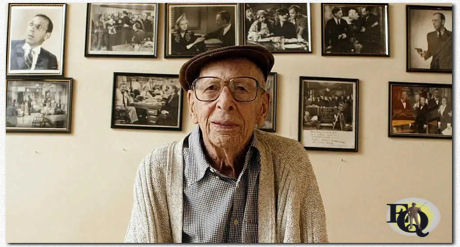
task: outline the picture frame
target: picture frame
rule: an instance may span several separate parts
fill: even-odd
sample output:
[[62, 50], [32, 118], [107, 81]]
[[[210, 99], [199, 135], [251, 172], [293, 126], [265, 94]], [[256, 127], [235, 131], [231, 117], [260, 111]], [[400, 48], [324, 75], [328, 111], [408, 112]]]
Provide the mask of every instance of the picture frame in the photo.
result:
[[263, 46], [273, 53], [312, 53], [311, 28], [311, 22], [310, 3], [276, 3], [242, 3], [240, 8], [241, 10], [241, 21], [242, 25], [241, 32], [241, 36], [245, 45], [259, 45]]
[[181, 130], [182, 123], [183, 91], [178, 80], [179, 75], [167, 74], [126, 73], [124, 72], [114, 72], [113, 96], [112, 107], [111, 128], [155, 129], [156, 130]]
[[44, 79], [39, 77], [35, 78], [10, 78], [6, 79], [6, 132], [45, 132], [47, 133], [58, 132], [71, 133], [72, 102], [73, 94], [73, 80], [69, 78]]
[[263, 126], [260, 126], [259, 129], [262, 130], [269, 132], [276, 132], [277, 108], [277, 72], [270, 72], [266, 80], [267, 90], [270, 95], [270, 104], [268, 114]]
[[165, 33], [164, 46], [165, 58], [184, 58], [191, 57], [205, 51], [225, 46], [240, 45], [239, 30], [240, 26], [239, 21], [239, 5], [235, 3], [227, 3], [211, 4], [201, 3], [191, 4], [165, 3]]
[[51, 77], [62, 77], [64, 73], [65, 59], [66, 16], [67, 14], [67, 4], [63, 3], [8, 3], [8, 10], [7, 38], [6, 59], [6, 75], [9, 77], [20, 77], [29, 76], [38, 77], [42, 76]]
[[453, 93], [451, 84], [408, 82], [399, 82], [389, 81], [388, 134], [389, 137], [402, 137], [431, 138], [452, 139], [453, 125]]
[[299, 117], [298, 140], [304, 145], [305, 149], [315, 150], [338, 151], [358, 152], [358, 133], [359, 79], [320, 77], [315, 77], [301, 76], [299, 79], [300, 83], [299, 90]]
[[390, 57], [389, 30], [389, 5], [382, 3], [321, 3], [321, 10], [322, 50], [322, 56], [367, 56]]
[[[453, 55], [453, 45], [452, 41], [453, 35], [453, 16], [452, 7], [446, 6], [409, 5], [408, 5], [406, 5], [406, 69], [407, 72], [427, 72], [452, 73]], [[439, 37], [438, 33], [442, 34]]]
[[85, 46], [85, 57], [133, 57], [156, 58], [158, 47], [158, 13], [159, 3], [87, 3], [86, 33]]

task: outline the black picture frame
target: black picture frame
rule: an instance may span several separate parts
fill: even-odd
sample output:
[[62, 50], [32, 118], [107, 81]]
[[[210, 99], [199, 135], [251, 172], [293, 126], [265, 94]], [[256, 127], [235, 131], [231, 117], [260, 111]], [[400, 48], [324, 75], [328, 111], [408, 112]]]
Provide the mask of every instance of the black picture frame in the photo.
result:
[[[188, 4], [172, 3], [165, 3], [164, 10], [165, 16], [164, 58], [188, 58], [205, 51], [228, 45], [237, 45], [241, 44], [240, 38], [239, 7], [237, 3], [218, 3], [213, 4], [203, 3]], [[196, 40], [211, 33], [216, 34], [220, 27], [213, 24], [209, 25], [208, 22], [216, 23], [216, 16], [219, 11], [226, 11], [229, 13], [231, 26], [226, 33], [225, 37], [221, 40], [216, 38], [210, 38], [200, 42]], [[184, 15], [187, 21], [188, 27], [187, 32], [184, 33], [183, 37], [174, 30], [175, 24], [179, 19], [184, 19]], [[208, 14], [209, 11], [213, 16], [205, 19], [201, 15]], [[173, 44], [173, 36], [175, 36]]]
[[[421, 138], [452, 139], [453, 127], [453, 93], [451, 84], [413, 82], [400, 82], [390, 81], [388, 89], [388, 137]], [[446, 105], [440, 110], [444, 97], [446, 100]], [[404, 105], [398, 103], [402, 101], [408, 102]], [[403, 100], [402, 92], [405, 92], [405, 99]], [[424, 107], [421, 107], [421, 102], [424, 102]], [[434, 97], [435, 93], [438, 97], [438, 100]]]
[[7, 78], [6, 81], [6, 132], [33, 132], [56, 133], [71, 133], [73, 90], [73, 78], [55, 78], [29, 77], [27, 78]]
[[[63, 3], [8, 3], [8, 10], [7, 38], [6, 53], [6, 76], [9, 78], [28, 77], [26, 76], [37, 77], [56, 78], [64, 76], [65, 62], [65, 51], [67, 8], [67, 4]], [[54, 25], [48, 25], [46, 30], [40, 28], [40, 22], [44, 20], [49, 21]], [[34, 32], [28, 32], [32, 22], [35, 22]], [[14, 28], [15, 23], [21, 23], [25, 29], [18, 28]], [[26, 53], [31, 54], [35, 53], [39, 55], [32, 55], [28, 63]], [[32, 49], [33, 53], [27, 51]]]
[[[183, 91], [178, 80], [179, 76], [175, 74], [156, 74], [140, 73], [114, 72], [112, 107], [111, 120], [111, 128], [138, 129], [165, 130], [175, 130], [179, 131], [182, 129]], [[125, 83], [129, 83], [129, 87], [125, 88], [128, 97], [126, 101], [120, 97], [124, 97], [122, 91], [124, 87], [120, 84]], [[119, 85], [122, 89], [118, 89]]]
[[260, 130], [263, 130], [269, 132], [276, 132], [277, 112], [277, 76], [278, 76], [277, 72], [270, 72], [269, 77], [268, 75], [267, 82], [268, 90], [270, 94], [270, 101], [269, 112], [265, 121], [264, 125], [259, 127]]
[[[425, 72], [452, 73], [453, 57], [453, 15], [452, 7], [446, 6], [411, 5], [406, 5], [406, 72]], [[447, 31], [443, 35], [441, 39], [438, 38], [437, 33], [433, 25], [432, 19], [434, 18], [434, 13], [441, 13], [445, 16], [444, 25]], [[433, 53], [438, 54], [436, 59], [437, 63], [433, 61]], [[433, 51], [438, 46], [440, 49]], [[423, 52], [426, 52], [426, 60]]]
[[[87, 9], [85, 45], [85, 57], [124, 57], [153, 58], [157, 58], [158, 42], [158, 23], [159, 3], [87, 3]], [[99, 8], [102, 12], [104, 8], [108, 11], [105, 13], [104, 21], [99, 22], [100, 28], [95, 27], [92, 14], [96, 14], [95, 8]], [[125, 11], [129, 21], [124, 21]], [[115, 14], [114, 9], [120, 9]], [[131, 13], [136, 10], [136, 15]], [[103, 17], [101, 13], [97, 15]], [[106, 44], [103, 47], [102, 43]]]
[[[358, 152], [358, 137], [359, 127], [358, 123], [359, 115], [359, 79], [343, 78], [319, 77], [301, 76], [299, 79], [299, 86], [298, 141], [304, 145], [305, 149], [314, 150], [333, 151]], [[332, 93], [339, 97], [332, 97]], [[309, 94], [307, 99], [306, 94]]]
[[[322, 43], [322, 56], [363, 56], [390, 57], [389, 26], [389, 5], [382, 3], [321, 3], [321, 21]], [[347, 10], [347, 20], [341, 18], [340, 24], [345, 31], [346, 37], [341, 34], [339, 34], [335, 45], [331, 44], [335, 39], [334, 29], [337, 24], [331, 19], [333, 7], [341, 8], [344, 17]], [[362, 14], [362, 9], [366, 9], [372, 18], [369, 22], [376, 21], [372, 24], [362, 24], [361, 18]], [[348, 13], [351, 9], [355, 10], [352, 15]], [[359, 18], [352, 22], [353, 18]], [[330, 32], [326, 32], [326, 29], [331, 30]], [[378, 52], [371, 52], [376, 49]], [[374, 27], [380, 27], [378, 30]], [[367, 30], [364, 26], [368, 26]]]
[[[240, 4], [241, 14], [241, 36], [244, 45], [259, 45], [263, 46], [273, 53], [312, 53], [312, 47], [311, 16], [310, 3], [244, 3]], [[298, 34], [294, 34], [298, 37], [288, 39], [283, 36], [283, 40], [276, 35], [274, 31], [281, 32], [280, 28], [276, 29], [274, 20], [279, 18], [276, 11], [278, 9], [284, 9], [289, 12], [292, 8], [299, 13], [297, 22], [303, 24], [293, 24], [296, 32], [300, 32], [302, 39], [299, 39]], [[267, 26], [269, 33], [257, 29], [258, 23], [254, 24], [257, 26], [252, 27], [252, 24], [257, 21], [257, 14], [268, 16], [271, 20]], [[256, 19], [249, 20], [246, 16], [250, 10]], [[290, 13], [287, 18], [287, 21], [290, 26]], [[304, 26], [302, 31], [298, 30], [300, 25]], [[256, 34], [257, 31], [262, 31], [262, 34]], [[261, 10], [265, 10], [264, 14]]]

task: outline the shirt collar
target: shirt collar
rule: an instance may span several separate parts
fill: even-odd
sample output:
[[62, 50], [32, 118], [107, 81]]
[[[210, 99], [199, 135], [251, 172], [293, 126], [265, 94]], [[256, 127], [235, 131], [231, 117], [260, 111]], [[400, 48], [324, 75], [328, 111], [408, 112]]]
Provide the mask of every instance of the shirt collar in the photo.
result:
[[[194, 129], [191, 133], [188, 139], [188, 143], [190, 154], [190, 156], [193, 156], [192, 162], [185, 167], [185, 173], [187, 177], [187, 187], [201, 180], [205, 175], [207, 170], [216, 171], [210, 164], [207, 159], [202, 138], [202, 134], [199, 125]], [[251, 138], [250, 145], [244, 159], [245, 165], [242, 170], [238, 179], [240, 179], [242, 174], [247, 170], [246, 164], [252, 165], [250, 161], [248, 163], [247, 159], [250, 159], [255, 152], [259, 154], [258, 142], [254, 134], [253, 134]], [[250, 154], [248, 157], [248, 153]], [[255, 168], [258, 169], [258, 167]]]
[[224, 35], [228, 32], [231, 27], [231, 24], [230, 24], [226, 26], [223, 31], [223, 35]]
[[41, 45], [34, 47], [36, 48], [31, 48], [31, 46], [26, 42], [25, 42], [22, 48], [23, 48], [25, 52], [26, 50], [26, 56], [30, 51], [31, 49], [34, 53], [33, 54], [39, 55], [41, 50]]

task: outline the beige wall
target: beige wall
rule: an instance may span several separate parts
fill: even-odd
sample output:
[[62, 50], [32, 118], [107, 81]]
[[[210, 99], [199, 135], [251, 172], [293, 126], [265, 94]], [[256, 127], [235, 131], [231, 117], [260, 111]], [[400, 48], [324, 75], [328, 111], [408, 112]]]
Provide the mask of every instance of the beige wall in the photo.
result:
[[[277, 135], [297, 139], [298, 92], [299, 76], [320, 76], [354, 78], [360, 79], [359, 120], [359, 153], [311, 151], [310, 155], [325, 205], [330, 242], [452, 242], [452, 140], [396, 138], [387, 138], [388, 94], [388, 81], [452, 83], [452, 74], [422, 73], [405, 73], [406, 49], [405, 4], [390, 4], [390, 30], [391, 58], [363, 57], [321, 57], [320, 4], [314, 3], [312, 9], [313, 53], [308, 55], [296, 54], [277, 54], [274, 70], [279, 74], [279, 86]], [[111, 58], [85, 58], [84, 51], [86, 4], [71, 3], [68, 7], [66, 50], [66, 76], [74, 78], [72, 134], [43, 134], [7, 133], [6, 138], [6, 221], [6, 236], [8, 242], [122, 242], [128, 222], [132, 200], [132, 188], [136, 169], [140, 160], [153, 148], [185, 136], [193, 127], [188, 114], [184, 112], [183, 132], [116, 129], [110, 129], [113, 72], [178, 73], [178, 69], [185, 59], [163, 59], [163, 8], [160, 9], [159, 59]], [[386, 222], [387, 204], [408, 197], [416, 197], [428, 199], [438, 207], [441, 213], [441, 220], [437, 228], [424, 238], [404, 236], [394, 232]]]

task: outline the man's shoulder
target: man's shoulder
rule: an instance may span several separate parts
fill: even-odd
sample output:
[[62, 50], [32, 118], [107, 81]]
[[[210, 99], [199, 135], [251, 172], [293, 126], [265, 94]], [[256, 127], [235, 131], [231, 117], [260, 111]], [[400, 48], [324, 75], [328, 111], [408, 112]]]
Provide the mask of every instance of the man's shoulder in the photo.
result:
[[21, 47], [25, 44], [25, 40], [12, 40], [11, 43], [11, 47], [14, 48], [19, 46]]
[[41, 48], [40, 55], [42, 55], [49, 58], [56, 59], [57, 59], [55, 55], [49, 51], [43, 48]]
[[168, 164], [168, 160], [171, 154], [174, 154], [170, 152], [175, 152], [175, 149], [174, 149], [179, 142], [173, 142], [154, 148], [146, 155], [141, 163], [141, 166], [144, 166], [144, 169], [148, 169], [153, 170], [166, 168]]
[[267, 150], [274, 155], [279, 157], [288, 156], [294, 154], [301, 155], [306, 154], [306, 152], [302, 144], [301, 144], [296, 140], [280, 136], [260, 130], [255, 130], [257, 140], [262, 143]]

